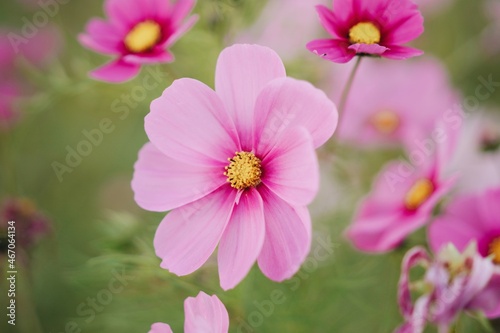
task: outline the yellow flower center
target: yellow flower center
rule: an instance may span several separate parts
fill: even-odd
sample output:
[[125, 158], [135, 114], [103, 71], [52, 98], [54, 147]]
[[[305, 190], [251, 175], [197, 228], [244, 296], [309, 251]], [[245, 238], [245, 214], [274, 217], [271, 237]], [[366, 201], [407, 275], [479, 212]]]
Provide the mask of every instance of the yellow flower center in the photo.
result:
[[241, 190], [257, 186], [261, 181], [262, 170], [261, 167], [261, 160], [252, 153], [250, 152], [237, 152], [233, 158], [229, 158], [230, 164], [225, 167], [226, 172], [224, 173], [232, 187]]
[[388, 110], [385, 110], [378, 112], [372, 117], [371, 122], [377, 131], [381, 133], [386, 135], [394, 133], [397, 128], [398, 128], [400, 123], [400, 119], [396, 113]]
[[137, 53], [141, 53], [147, 51], [151, 49], [160, 41], [161, 37], [161, 28], [159, 24], [151, 20], [147, 20], [138, 24], [132, 28], [125, 38], [124, 42], [127, 49], [132, 52]]
[[381, 39], [381, 35], [380, 31], [373, 23], [369, 22], [362, 22], [355, 25], [351, 28], [349, 32], [349, 36], [350, 42], [354, 44], [358, 43], [365, 44], [374, 44], [379, 43]]
[[493, 255], [493, 260], [495, 263], [500, 265], [500, 237], [497, 237], [489, 246], [489, 254], [492, 255]]
[[426, 179], [421, 179], [416, 182], [411, 188], [406, 195], [405, 200], [405, 205], [407, 209], [411, 210], [415, 210], [421, 206], [430, 196], [434, 190], [434, 185], [430, 180]]

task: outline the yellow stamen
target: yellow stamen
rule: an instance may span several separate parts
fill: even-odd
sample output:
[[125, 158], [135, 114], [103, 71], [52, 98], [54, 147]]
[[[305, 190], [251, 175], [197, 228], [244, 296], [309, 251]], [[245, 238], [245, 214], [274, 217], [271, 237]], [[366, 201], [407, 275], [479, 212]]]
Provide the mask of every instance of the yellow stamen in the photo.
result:
[[376, 129], [380, 133], [388, 135], [394, 133], [399, 126], [400, 123], [400, 119], [396, 113], [388, 110], [385, 110], [378, 112], [372, 117], [371, 122]]
[[250, 187], [254, 187], [260, 184], [262, 172], [261, 165], [261, 160], [252, 153], [250, 152], [237, 152], [233, 158], [229, 158], [230, 164], [225, 167], [226, 172], [224, 173], [232, 187], [239, 190], [243, 190]]
[[426, 179], [421, 179], [416, 182], [411, 188], [406, 195], [405, 200], [405, 204], [406, 208], [410, 210], [414, 210], [420, 207], [430, 196], [434, 190], [434, 185], [430, 180]]
[[160, 41], [161, 37], [161, 28], [159, 24], [153, 21], [148, 20], [135, 25], [130, 31], [125, 38], [124, 42], [127, 49], [132, 52], [136, 53], [140, 53], [145, 52], [151, 49]]
[[380, 31], [373, 23], [369, 22], [362, 22], [355, 25], [351, 28], [349, 32], [349, 36], [350, 42], [354, 44], [358, 43], [365, 44], [374, 44], [379, 43], [381, 39], [381, 35]]
[[500, 237], [497, 237], [489, 246], [489, 254], [492, 255], [493, 255], [493, 260], [495, 263], [500, 265]]

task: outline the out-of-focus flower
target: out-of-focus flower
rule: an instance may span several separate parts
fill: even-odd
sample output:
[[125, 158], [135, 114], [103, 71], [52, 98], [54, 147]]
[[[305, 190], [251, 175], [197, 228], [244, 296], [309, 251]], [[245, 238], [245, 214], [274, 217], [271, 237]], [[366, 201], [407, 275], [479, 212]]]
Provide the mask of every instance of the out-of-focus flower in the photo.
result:
[[[223, 303], [215, 295], [210, 296], [201, 291], [195, 298], [191, 297], [187, 298], [184, 303], [185, 316], [184, 333], [199, 333], [203, 332], [210, 333], [227, 333], [229, 329], [229, 318], [228, 313]], [[173, 333], [169, 325], [162, 323], [153, 324], [149, 333]]]
[[307, 206], [318, 192], [319, 174], [317, 158], [314, 150], [331, 137], [336, 127], [338, 115], [335, 106], [322, 91], [305, 82], [287, 78], [282, 61], [273, 50], [255, 45], [235, 45], [224, 50], [219, 57], [216, 73], [215, 92], [199, 81], [188, 79], [176, 80], [151, 106], [151, 113], [146, 117], [145, 128], [151, 143], [146, 144], [139, 154], [132, 183], [136, 201], [142, 208], [154, 211], [165, 211], [173, 209], [160, 224], [154, 242], [157, 255], [163, 259], [161, 266], [178, 275], [186, 275], [195, 271], [209, 258], [219, 242], [218, 258], [221, 287], [225, 289], [234, 288], [244, 277], [257, 259], [264, 274], [272, 280], [281, 281], [290, 277], [298, 270], [309, 250], [311, 239], [311, 226]]
[[[246, 31], [236, 38], [238, 42], [249, 43], [254, 43], [270, 47], [278, 53], [284, 61], [293, 59], [307, 52], [305, 45], [316, 36], [320, 28], [317, 23], [317, 15], [313, 3], [309, 0], [273, 0], [268, 2], [262, 13], [256, 22]], [[319, 0], [314, 3], [320, 3], [327, 4], [330, 0]]]
[[500, 2], [497, 0], [489, 0], [484, 2], [484, 10], [486, 15], [492, 22], [487, 26], [483, 32], [482, 37], [482, 44], [483, 48], [488, 54], [492, 56], [497, 55], [500, 51], [500, 44], [492, 41], [497, 41], [500, 37]]
[[[419, 247], [410, 250], [405, 256], [402, 267], [402, 272], [399, 284], [399, 302], [402, 313], [405, 319], [405, 324], [396, 330], [397, 333], [423, 333], [428, 322], [437, 325], [440, 332], [446, 333], [450, 332], [450, 327], [461, 313], [467, 311], [480, 311], [490, 318], [500, 317], [500, 267], [496, 267], [489, 258], [484, 258], [477, 253], [476, 244], [472, 242], [461, 254], [452, 244], [448, 244], [443, 247], [436, 258], [432, 260], [424, 249]], [[410, 270], [419, 264], [426, 269], [424, 280], [415, 282], [410, 281]], [[413, 305], [411, 295], [412, 288], [422, 294]]]
[[316, 40], [309, 42], [306, 47], [312, 52], [330, 61], [341, 63], [348, 62], [357, 55], [381, 56], [392, 59], [405, 59], [423, 54], [422, 51], [401, 45], [415, 39], [424, 32], [423, 18], [416, 5], [410, 0], [334, 0], [333, 11], [322, 5], [316, 6], [322, 24], [325, 29], [333, 38]]
[[477, 243], [479, 253], [484, 257], [492, 256], [494, 262], [500, 265], [500, 187], [489, 189], [484, 192], [460, 196], [454, 199], [447, 207], [445, 212], [437, 220], [433, 222], [429, 229], [429, 240], [431, 247], [435, 250], [439, 249], [446, 243], [453, 243], [459, 250], [463, 250], [472, 240]]
[[[435, 128], [438, 121], [443, 119], [445, 112], [451, 109], [454, 104], [458, 102], [458, 95], [451, 87], [447, 73], [441, 63], [433, 59], [426, 59], [413, 62], [402, 63], [389, 61], [373, 62], [367, 62], [360, 68], [350, 92], [350, 97], [347, 101], [344, 114], [338, 130], [340, 139], [362, 146], [375, 146], [402, 145], [409, 149], [415, 146], [415, 142], [423, 139], [429, 136]], [[348, 67], [338, 75], [334, 75], [333, 90], [339, 92], [347, 77]]]
[[172, 62], [175, 58], [168, 49], [184, 34], [193, 26], [197, 19], [196, 15], [191, 16], [185, 21], [195, 4], [195, 0], [179, 0], [174, 3], [169, 0], [153, 0], [149, 1], [135, 0], [106, 0], [105, 5], [105, 11], [110, 21], [94, 18], [87, 24], [86, 33], [80, 35], [79, 40], [82, 45], [99, 53], [115, 56], [117, 59], [91, 72], [91, 76], [96, 79], [116, 83], [126, 81], [136, 76], [139, 72], [141, 65]]
[[0, 132], [4, 132], [10, 130], [19, 120], [20, 116], [19, 112], [15, 109], [15, 102], [21, 95], [18, 87], [13, 83], [4, 82], [0, 82]]
[[417, 4], [422, 11], [426, 14], [433, 14], [441, 12], [443, 10], [452, 3], [452, 0], [412, 0], [413, 2]]

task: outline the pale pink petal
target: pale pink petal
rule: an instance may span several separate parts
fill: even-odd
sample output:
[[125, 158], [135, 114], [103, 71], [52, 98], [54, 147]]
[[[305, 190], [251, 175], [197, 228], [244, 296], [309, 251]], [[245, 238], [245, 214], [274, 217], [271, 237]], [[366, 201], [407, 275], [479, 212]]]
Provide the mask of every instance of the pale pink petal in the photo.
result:
[[125, 61], [119, 60], [110, 62], [94, 70], [90, 74], [90, 76], [95, 79], [107, 82], [114, 83], [121, 83], [132, 79], [138, 74], [140, 70], [140, 66], [136, 64], [132, 64], [124, 62]]
[[319, 168], [317, 159], [311, 137], [304, 127], [300, 127], [289, 129], [286, 133], [279, 136], [275, 145], [263, 158], [262, 163], [264, 170], [262, 181], [272, 192], [288, 203], [294, 206], [304, 206], [310, 204], [318, 192], [319, 186]]
[[186, 78], [177, 80], [168, 88], [164, 92], [162, 96], [151, 103], [151, 112], [145, 117], [145, 128], [149, 138], [154, 145], [168, 156], [186, 163], [202, 165], [215, 165], [223, 167], [228, 164], [227, 159], [233, 157], [236, 151], [241, 151], [234, 126], [218, 96], [208, 86], [198, 81]]
[[[487, 287], [489, 283], [492, 278], [495, 271], [495, 265], [489, 260], [485, 260], [482, 256], [476, 255], [472, 261], [472, 270], [469, 275], [468, 282], [465, 287], [460, 296], [460, 301], [456, 303], [457, 308], [462, 309], [467, 308], [471, 301]], [[498, 296], [496, 300], [500, 301], [500, 296]]]
[[263, 245], [265, 234], [264, 211], [262, 198], [256, 189], [250, 189], [242, 193], [241, 197], [235, 207], [229, 223], [225, 230], [218, 249], [218, 258], [220, 282], [222, 289], [226, 290], [234, 288], [248, 273], [253, 265], [256, 261]]
[[169, 47], [171, 46], [181, 37], [192, 28], [199, 18], [197, 15], [193, 15], [187, 19], [185, 23], [184, 23], [179, 27], [178, 27], [172, 35], [170, 35], [163, 45], [165, 47]]
[[278, 55], [272, 50], [265, 47], [254, 45], [247, 45], [239, 44], [227, 48], [222, 51], [220, 55], [217, 63], [215, 84], [217, 93], [223, 101], [227, 111], [234, 120], [239, 134], [243, 150], [250, 151], [252, 142], [252, 133], [255, 105], [257, 98], [267, 83], [276, 78], [286, 77], [285, 69], [282, 62]]
[[153, 325], [152, 323], [151, 330], [148, 332], [151, 333], [172, 333], [170, 326], [164, 323], [154, 323]]
[[194, 7], [196, 2], [195, 0], [178, 0], [172, 8], [171, 17], [171, 22], [174, 27], [175, 27], [179, 26], [181, 22], [191, 11]]
[[174, 57], [170, 51], [161, 49], [157, 49], [155, 52], [149, 53], [133, 54], [129, 54], [125, 55], [122, 59], [128, 63], [137, 64], [151, 64], [168, 63], [174, 61]]
[[408, 318], [406, 323], [395, 331], [395, 333], [423, 333], [427, 322], [432, 299], [430, 295], [424, 295], [419, 298], [415, 303], [415, 307], [411, 316]]
[[201, 291], [195, 298], [191, 297], [187, 298], [184, 303], [185, 318], [184, 333], [227, 333], [229, 329], [229, 315], [223, 303], [215, 295], [210, 296]]
[[300, 220], [305, 218], [302, 210], [300, 214], [291, 206], [271, 192], [264, 185], [258, 188], [264, 201], [264, 212], [266, 227], [266, 237], [258, 262], [260, 268], [267, 277], [274, 281], [280, 282], [291, 277], [299, 270], [300, 266], [305, 259], [310, 248], [311, 238], [307, 231], [311, 229], [304, 226], [307, 223], [311, 220], [305, 221]]
[[497, 268], [497, 272], [495, 274], [491, 279], [486, 287], [477, 295], [469, 306], [473, 309], [480, 309], [485, 312], [485, 315], [489, 318], [500, 318], [500, 268]]
[[471, 240], [475, 239], [477, 241], [482, 240], [484, 231], [476, 226], [475, 219], [468, 223], [465, 221], [463, 216], [453, 214], [445, 213], [446, 215], [437, 218], [430, 226], [428, 230], [429, 242], [432, 249], [435, 252], [439, 251], [444, 245], [451, 242], [460, 251], [465, 250], [469, 244]]
[[134, 167], [135, 170], [132, 182], [132, 186], [137, 204], [146, 210], [155, 211], [167, 211], [200, 199], [226, 183], [227, 179], [223, 174], [223, 169], [218, 167], [192, 165], [183, 163], [170, 158], [165, 155], [161, 152], [151, 143], [147, 143], [140, 151], [138, 160]]
[[267, 85], [258, 97], [255, 108], [254, 123], [254, 145], [260, 151], [265, 151], [268, 147], [268, 145], [273, 143], [278, 136], [287, 129], [297, 126], [303, 126], [308, 130], [313, 139], [314, 146], [318, 147], [325, 143], [333, 134], [336, 128], [338, 121], [338, 113], [335, 104], [321, 90], [314, 87], [310, 83], [289, 78], [275, 79]]
[[117, 45], [101, 43], [95, 39], [91, 36], [86, 34], [79, 34], [78, 36], [78, 40], [83, 46], [88, 48], [94, 51], [99, 53], [113, 55], [117, 55], [121, 53], [120, 49], [115, 46]]
[[349, 50], [353, 50], [354, 51], [358, 54], [379, 55], [381, 55], [385, 53], [388, 49], [387, 47], [377, 44], [364, 44], [356, 43], [358, 44], [353, 44], [348, 47]]
[[108, 22], [98, 18], [94, 18], [89, 21], [86, 27], [86, 33], [79, 36], [79, 41], [85, 46], [95, 51], [107, 54], [119, 54], [124, 51], [123, 40], [123, 36], [117, 28]]
[[339, 63], [346, 63], [353, 59], [356, 55], [356, 51], [349, 49], [350, 43], [346, 40], [322, 39], [324, 40], [316, 40], [309, 42], [306, 46], [308, 50], [327, 60]]
[[394, 45], [387, 45], [388, 50], [384, 52], [382, 56], [386, 58], [397, 60], [402, 60], [422, 55], [424, 52], [420, 50], [413, 48], [404, 46]]
[[237, 191], [228, 186], [223, 186], [216, 191], [197, 201], [173, 210], [166, 216], [157, 229], [154, 240], [154, 245], [157, 256], [162, 259], [161, 267], [179, 276], [190, 274], [202, 266], [214, 251], [223, 233], [230, 218], [236, 198]]

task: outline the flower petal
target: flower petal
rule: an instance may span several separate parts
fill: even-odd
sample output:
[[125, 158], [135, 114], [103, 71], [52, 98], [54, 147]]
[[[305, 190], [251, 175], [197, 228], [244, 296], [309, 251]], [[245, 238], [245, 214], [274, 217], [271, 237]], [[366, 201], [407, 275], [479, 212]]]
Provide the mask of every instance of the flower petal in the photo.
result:
[[229, 318], [228, 313], [224, 305], [215, 295], [210, 296], [201, 291], [195, 298], [191, 297], [187, 298], [184, 303], [185, 318], [184, 333], [199, 333], [203, 332], [210, 333], [227, 333], [229, 328]]
[[274, 281], [280, 282], [291, 277], [299, 270], [300, 266], [305, 259], [310, 248], [311, 242], [311, 236], [308, 232], [310, 223], [310, 217], [304, 214], [304, 210], [300, 208], [300, 212], [275, 195], [263, 185], [258, 189], [264, 201], [264, 212], [266, 227], [266, 236], [263, 247], [258, 259], [259, 266], [263, 273], [269, 278]]
[[126, 81], [130, 80], [135, 77], [139, 73], [140, 69], [140, 65], [136, 64], [127, 63], [120, 59], [119, 60], [113, 61], [98, 68], [91, 72], [90, 75], [92, 78], [99, 80], [112, 83], [122, 83]]
[[209, 87], [198, 81], [186, 78], [177, 80], [168, 88], [164, 92], [162, 96], [151, 103], [151, 112], [145, 117], [145, 128], [149, 138], [154, 145], [169, 157], [186, 163], [202, 165], [219, 166], [226, 166], [228, 158], [234, 156], [235, 151], [239, 151], [239, 143], [232, 121], [227, 114], [218, 96]]
[[220, 97], [225, 105], [227, 111], [234, 120], [237, 129], [239, 134], [243, 150], [249, 151], [251, 147], [252, 133], [255, 105], [258, 96], [267, 83], [276, 78], [286, 77], [284, 65], [278, 55], [272, 50], [266, 47], [254, 45], [246, 45], [238, 44], [227, 48], [221, 52], [217, 63], [215, 84], [217, 93]]
[[303, 127], [293, 128], [279, 136], [275, 145], [265, 156], [262, 161], [264, 175], [262, 181], [272, 192], [288, 203], [294, 206], [305, 206], [311, 203], [319, 189], [319, 167], [313, 144], [309, 134]]
[[86, 33], [78, 35], [79, 40], [82, 45], [95, 51], [107, 54], [119, 54], [124, 50], [123, 43], [123, 37], [120, 31], [114, 26], [108, 22], [101, 19], [94, 18], [90, 20], [86, 26]]
[[146, 210], [157, 211], [167, 211], [195, 201], [205, 196], [226, 183], [226, 179], [221, 168], [206, 166], [199, 166], [183, 163], [170, 158], [165, 155], [161, 152], [151, 143], [147, 143], [140, 151], [138, 160], [134, 167], [134, 176], [132, 182], [132, 186], [137, 204]]
[[218, 258], [220, 282], [221, 286], [224, 290], [232, 289], [246, 276], [257, 259], [260, 253], [264, 240], [266, 227], [264, 221], [263, 201], [257, 190], [253, 189], [243, 192], [238, 204], [234, 208], [233, 213], [221, 240], [218, 251]]
[[382, 56], [386, 58], [397, 60], [402, 60], [422, 55], [424, 52], [420, 50], [413, 48], [404, 46], [394, 45], [387, 45], [388, 50], [384, 52]]
[[228, 223], [235, 202], [237, 191], [228, 186], [223, 186], [216, 191], [197, 201], [174, 210], [166, 216], [157, 229], [154, 240], [154, 245], [157, 256], [162, 259], [161, 267], [179, 276], [190, 274], [202, 266], [214, 251]]
[[420, 36], [424, 31], [424, 19], [417, 6], [412, 1], [406, 0], [401, 0], [395, 5], [391, 2], [385, 12], [382, 21], [378, 21], [383, 25], [383, 44], [403, 44], [413, 40]]
[[132, 54], [128, 54], [123, 56], [123, 60], [128, 63], [139, 64], [149, 64], [168, 63], [174, 61], [174, 56], [167, 50], [160, 49], [156, 49], [155, 51], [150, 53]]
[[124, 31], [128, 31], [134, 25], [145, 19], [147, 16], [147, 6], [144, 6], [143, 1], [131, 0], [107, 0], [104, 4], [104, 9], [111, 22], [116, 26]]
[[163, 46], [165, 47], [169, 47], [173, 45], [176, 41], [192, 28], [199, 18], [197, 15], [192, 15], [194, 16], [189, 17], [189, 19], [179, 27], [177, 28], [173, 34], [168, 37]]
[[179, 26], [182, 20], [191, 12], [195, 5], [196, 1], [197, 0], [180, 0], [175, 3], [175, 4], [172, 9], [171, 16], [171, 21], [173, 26], [175, 27]]
[[341, 38], [343, 37], [342, 31], [338, 22], [337, 17], [330, 9], [323, 5], [317, 5], [316, 8], [320, 21], [322, 25], [329, 34], [334, 37]]
[[345, 40], [323, 39], [321, 40], [316, 40], [309, 42], [306, 46], [308, 50], [327, 60], [338, 63], [346, 63], [354, 58], [356, 51], [349, 49], [350, 43]]
[[489, 318], [496, 318], [500, 317], [500, 268], [498, 268], [495, 274], [491, 279], [485, 289], [484, 289], [477, 295], [469, 306], [470, 308], [475, 309], [480, 309], [484, 311], [485, 315]]
[[354, 51], [358, 54], [380, 55], [384, 54], [388, 49], [387, 47], [377, 44], [368, 44], [356, 43], [358, 44], [353, 44], [348, 47], [349, 50], [353, 50]]
[[154, 323], [153, 325], [152, 323], [151, 330], [150, 329], [149, 333], [173, 333], [169, 325], [168, 325], [164, 323]]
[[255, 108], [254, 123], [254, 147], [261, 151], [265, 151], [285, 129], [297, 126], [302, 126], [306, 128], [312, 137], [315, 147], [318, 147], [325, 143], [333, 134], [336, 128], [338, 121], [338, 113], [335, 104], [327, 97], [323, 91], [314, 87], [310, 83], [289, 78], [283, 78], [274, 80], [267, 85], [258, 97]]

